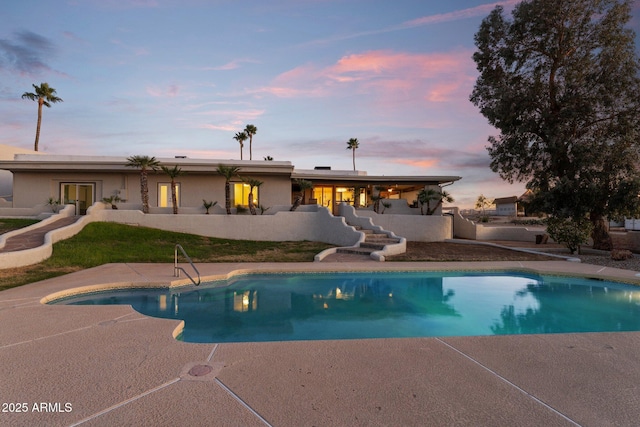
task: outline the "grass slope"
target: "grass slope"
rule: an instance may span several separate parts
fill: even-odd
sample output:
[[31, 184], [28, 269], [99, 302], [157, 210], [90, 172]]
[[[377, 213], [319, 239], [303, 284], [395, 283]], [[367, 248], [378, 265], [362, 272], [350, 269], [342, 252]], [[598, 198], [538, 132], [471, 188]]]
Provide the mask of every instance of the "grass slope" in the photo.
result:
[[6, 289], [92, 267], [108, 263], [127, 262], [172, 263], [174, 259], [174, 246], [180, 243], [194, 262], [312, 262], [314, 255], [333, 245], [316, 242], [269, 242], [220, 239], [121, 224], [96, 222], [88, 224], [80, 233], [68, 239], [54, 244], [52, 257], [37, 265], [0, 271], [0, 290]]

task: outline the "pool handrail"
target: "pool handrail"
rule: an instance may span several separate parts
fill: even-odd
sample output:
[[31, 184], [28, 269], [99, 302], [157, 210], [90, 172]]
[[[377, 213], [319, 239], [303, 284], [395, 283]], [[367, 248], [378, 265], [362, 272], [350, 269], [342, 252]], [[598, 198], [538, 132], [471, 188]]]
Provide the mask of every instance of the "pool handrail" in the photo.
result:
[[[180, 277], [180, 271], [184, 272], [185, 274], [191, 281], [195, 286], [199, 286], [201, 282], [201, 278], [200, 274], [198, 270], [184, 249], [180, 244], [176, 244], [174, 248], [174, 277]], [[178, 248], [182, 253], [183, 255], [197, 274], [197, 281], [182, 267], [178, 266]]]

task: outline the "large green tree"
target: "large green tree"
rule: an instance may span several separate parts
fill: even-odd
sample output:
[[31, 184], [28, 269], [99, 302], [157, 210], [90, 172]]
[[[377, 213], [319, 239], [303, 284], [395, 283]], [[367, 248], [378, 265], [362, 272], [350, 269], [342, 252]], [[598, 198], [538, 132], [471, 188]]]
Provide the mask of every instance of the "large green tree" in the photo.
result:
[[141, 192], [142, 210], [145, 214], [149, 213], [148, 177], [149, 170], [155, 171], [159, 168], [160, 164], [156, 158], [143, 155], [136, 155], [127, 158], [126, 166], [140, 169], [140, 186]]
[[37, 126], [34, 146], [34, 150], [38, 152], [39, 146], [39, 137], [41, 128], [42, 114], [42, 107], [45, 106], [50, 108], [52, 103], [63, 102], [63, 100], [56, 95], [56, 90], [48, 85], [48, 83], [41, 83], [40, 86], [32, 85], [36, 91], [34, 93], [30, 92], [24, 92], [21, 99], [29, 99], [38, 102], [38, 111]]
[[489, 137], [489, 150], [492, 170], [509, 182], [521, 181], [534, 191], [543, 210], [558, 217], [569, 217], [578, 220], [588, 217], [593, 226], [592, 236], [595, 248], [610, 249], [611, 243], [605, 220], [608, 215], [628, 209], [627, 201], [637, 196], [637, 181], [639, 157], [640, 116], [639, 112], [640, 96], [639, 62], [634, 45], [635, 33], [626, 27], [630, 17], [632, 0], [525, 0], [514, 8], [511, 19], [505, 17], [501, 7], [496, 7], [483, 21], [475, 37], [476, 51], [473, 56], [480, 74], [470, 98], [492, 125], [500, 131], [499, 135]]

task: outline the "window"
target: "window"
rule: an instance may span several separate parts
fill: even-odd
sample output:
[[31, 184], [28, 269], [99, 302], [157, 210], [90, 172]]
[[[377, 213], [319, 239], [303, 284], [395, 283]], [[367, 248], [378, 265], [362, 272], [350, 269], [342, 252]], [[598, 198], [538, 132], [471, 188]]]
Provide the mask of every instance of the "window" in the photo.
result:
[[330, 207], [331, 202], [332, 198], [333, 187], [327, 186], [314, 186], [313, 191], [313, 198], [316, 199], [316, 203], [321, 206]]
[[[158, 183], [158, 207], [172, 207], [171, 183]], [[176, 194], [178, 208], [180, 205], [180, 184], [176, 182]]]
[[[234, 183], [233, 186], [233, 194], [232, 205], [236, 206], [240, 205], [244, 207], [248, 207], [248, 199], [250, 191], [251, 190], [249, 185], [245, 183]], [[258, 194], [259, 188], [254, 186], [253, 193], [253, 199], [254, 205], [258, 206], [259, 195]]]

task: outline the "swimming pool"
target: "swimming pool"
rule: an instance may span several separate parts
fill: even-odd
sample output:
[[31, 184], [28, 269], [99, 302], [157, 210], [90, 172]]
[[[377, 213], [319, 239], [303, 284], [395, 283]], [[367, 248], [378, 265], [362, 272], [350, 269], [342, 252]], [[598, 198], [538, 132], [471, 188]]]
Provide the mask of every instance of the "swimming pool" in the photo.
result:
[[172, 289], [131, 289], [81, 295], [51, 302], [55, 304], [128, 304], [141, 313], [150, 316], [184, 320], [184, 327], [177, 338], [186, 342], [240, 342], [415, 337], [458, 336], [585, 332], [640, 331], [640, 287], [596, 280], [508, 272], [480, 273], [444, 272], [376, 272], [372, 273], [333, 273], [249, 274], [192, 287]]

